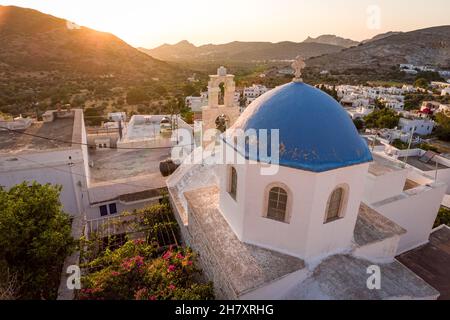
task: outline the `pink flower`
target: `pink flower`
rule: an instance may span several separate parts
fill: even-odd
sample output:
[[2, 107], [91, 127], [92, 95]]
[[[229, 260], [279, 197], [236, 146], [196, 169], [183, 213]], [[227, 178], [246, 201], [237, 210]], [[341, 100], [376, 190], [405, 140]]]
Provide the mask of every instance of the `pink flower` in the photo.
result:
[[144, 243], [144, 240], [140, 239], [136, 239], [135, 241], [134, 239], [134, 244], [136, 245], [140, 245]]
[[157, 297], [154, 295], [153, 295], [149, 297], [149, 300], [153, 300], [151, 301], [157, 300]]
[[172, 253], [170, 250], [166, 252], [162, 257], [164, 260], [168, 260], [172, 257]]
[[168, 270], [167, 268], [168, 272], [172, 272], [176, 270], [176, 269], [175, 265], [169, 265]]
[[184, 259], [184, 257], [182, 253], [178, 253], [176, 256], [177, 259], [182, 260]]
[[175, 285], [171, 284], [171, 286], [170, 284], [168, 288], [171, 290], [175, 290], [176, 289]]
[[120, 273], [116, 271], [112, 271], [111, 274], [113, 276], [119, 276], [120, 274]]

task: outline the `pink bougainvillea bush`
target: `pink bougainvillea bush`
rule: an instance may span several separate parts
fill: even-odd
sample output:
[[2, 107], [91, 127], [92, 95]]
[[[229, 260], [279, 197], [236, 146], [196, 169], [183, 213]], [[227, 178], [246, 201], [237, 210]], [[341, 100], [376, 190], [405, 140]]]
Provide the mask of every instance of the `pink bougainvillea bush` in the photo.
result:
[[202, 283], [197, 280], [200, 272], [195, 265], [195, 254], [188, 248], [170, 249], [155, 259], [155, 248], [142, 241], [136, 241], [129, 241], [119, 249], [112, 251], [108, 250], [101, 256], [88, 264], [88, 270], [94, 270], [82, 278], [83, 289], [79, 293], [79, 299], [98, 300], [180, 300], [201, 300], [213, 298], [212, 283]]

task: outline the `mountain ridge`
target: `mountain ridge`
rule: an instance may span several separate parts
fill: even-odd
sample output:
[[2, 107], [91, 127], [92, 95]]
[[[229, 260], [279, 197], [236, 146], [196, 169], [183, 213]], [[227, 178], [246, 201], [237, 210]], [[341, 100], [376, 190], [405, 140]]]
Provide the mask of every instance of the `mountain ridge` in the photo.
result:
[[199, 46], [194, 45], [185, 40], [173, 45], [165, 44], [153, 49], [137, 48], [141, 51], [155, 58], [167, 61], [177, 61], [175, 62], [196, 60], [217, 61], [231, 60], [244, 61], [273, 60], [290, 60], [294, 58], [298, 55], [302, 55], [308, 58], [342, 50], [344, 47], [333, 45], [318, 43], [300, 43], [289, 41], [284, 41], [275, 43], [259, 41], [251, 42], [239, 41], [235, 41], [223, 44], [207, 44]]
[[429, 65], [440, 66], [444, 68], [450, 68], [450, 25], [446, 25], [387, 35], [387, 37], [382, 37], [339, 52], [333, 53], [319, 57], [313, 57], [307, 61], [308, 68], [339, 71], [357, 69], [365, 69], [376, 72], [383, 72], [388, 69], [403, 63], [409, 63], [417, 65]]

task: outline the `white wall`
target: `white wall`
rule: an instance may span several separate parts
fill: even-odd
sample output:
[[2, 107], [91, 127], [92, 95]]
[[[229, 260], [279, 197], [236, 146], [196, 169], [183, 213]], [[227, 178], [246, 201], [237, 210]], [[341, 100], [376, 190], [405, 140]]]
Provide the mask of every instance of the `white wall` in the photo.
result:
[[[128, 203], [122, 202], [118, 200], [110, 201], [93, 205], [89, 205], [89, 206], [86, 210], [86, 216], [87, 220], [92, 220], [112, 217], [117, 216], [124, 212], [127, 212], [131, 213], [135, 210], [143, 209], [154, 204], [159, 204], [159, 198], [154, 199], [150, 199], [133, 203]], [[117, 214], [113, 215], [110, 215], [102, 217], [100, 213], [100, 206], [112, 204], [115, 203], [117, 208]]]
[[[20, 158], [15, 158], [14, 155], [0, 157], [0, 184], [8, 188], [25, 181], [36, 181], [42, 184], [50, 183], [62, 185], [63, 188], [60, 197], [64, 210], [71, 215], [79, 215], [84, 211], [84, 207], [87, 202], [85, 164], [83, 158], [83, 153], [81, 149], [70, 149], [46, 152], [38, 152], [34, 153], [20, 154]], [[68, 159], [72, 156], [72, 160]], [[13, 161], [10, 159], [18, 159]]]
[[[220, 199], [220, 208], [225, 218], [239, 238], [245, 242], [306, 259], [341, 251], [348, 249], [350, 246], [364, 188], [364, 181], [361, 177], [366, 175], [369, 164], [352, 166], [322, 173], [316, 173], [284, 167], [279, 167], [279, 172], [275, 175], [261, 175], [261, 163], [248, 165], [236, 165], [238, 176], [238, 197], [236, 202], [227, 192], [228, 169], [223, 168], [221, 172]], [[267, 186], [273, 183], [282, 183], [288, 187], [292, 196], [291, 217], [289, 223], [272, 220], [265, 217], [266, 198], [265, 193]], [[331, 194], [337, 186], [346, 183], [349, 187], [349, 197], [344, 218], [324, 225], [326, 205]]]
[[446, 184], [436, 183], [428, 187], [424, 186], [414, 189], [406, 191], [401, 199], [392, 199], [392, 201], [385, 201], [373, 205], [374, 209], [403, 228], [407, 230], [407, 233], [401, 236], [397, 255], [427, 242], [443, 198], [446, 190]]
[[371, 204], [393, 196], [401, 194], [403, 191], [408, 174], [409, 170], [406, 169], [402, 170], [394, 171], [383, 175], [377, 176], [370, 174], [367, 175], [365, 181], [365, 190], [363, 200], [366, 204]]
[[353, 255], [356, 257], [362, 258], [375, 263], [389, 263], [393, 261], [397, 253], [400, 236], [397, 235], [378, 242], [373, 243], [360, 247], [355, 248]]

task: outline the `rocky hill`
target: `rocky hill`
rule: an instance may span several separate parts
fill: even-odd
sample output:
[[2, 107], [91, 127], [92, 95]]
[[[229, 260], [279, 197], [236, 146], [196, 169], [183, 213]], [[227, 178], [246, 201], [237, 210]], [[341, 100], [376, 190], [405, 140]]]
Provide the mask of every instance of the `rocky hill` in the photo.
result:
[[319, 70], [327, 70], [340, 72], [345, 71], [365, 70], [365, 72], [384, 72], [389, 69], [393, 70], [397, 66], [402, 63], [409, 63], [419, 65], [430, 65], [444, 67], [442, 68], [450, 67], [450, 26], [441, 26], [408, 32], [394, 34], [347, 49], [319, 57], [310, 58], [307, 62], [308, 67]]
[[359, 42], [351, 40], [352, 39], [347, 39], [334, 35], [322, 35], [316, 38], [313, 38], [309, 37], [303, 42], [306, 43], [317, 43], [333, 45], [349, 48], [355, 46], [359, 44]]

